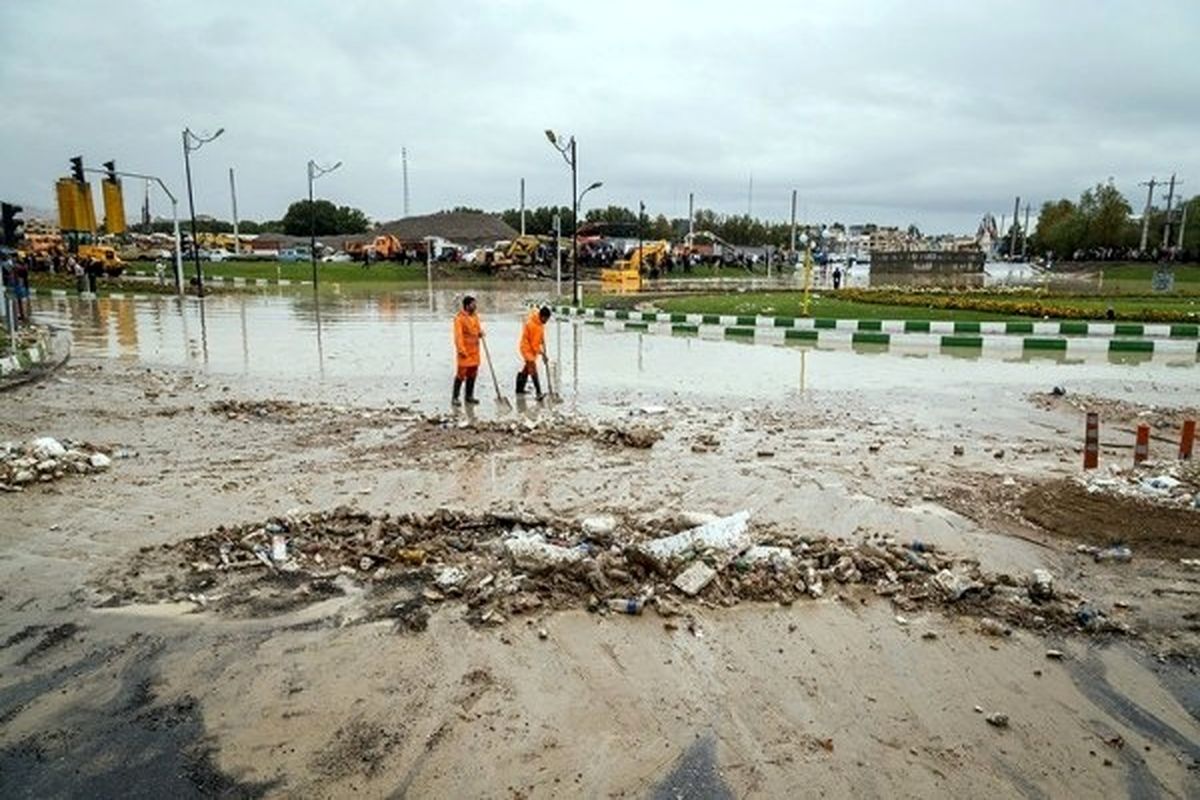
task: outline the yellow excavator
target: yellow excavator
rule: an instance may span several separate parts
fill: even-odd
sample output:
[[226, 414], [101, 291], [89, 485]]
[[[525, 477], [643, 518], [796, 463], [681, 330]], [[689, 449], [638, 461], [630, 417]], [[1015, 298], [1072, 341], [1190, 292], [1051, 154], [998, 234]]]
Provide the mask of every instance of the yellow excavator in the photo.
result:
[[607, 288], [615, 288], [636, 290], [640, 288], [643, 275], [649, 273], [657, 273], [665, 266], [670, 254], [670, 244], [665, 240], [643, 242], [640, 247], [635, 247], [626, 258], [615, 262], [613, 268], [601, 269], [601, 282]]
[[538, 262], [539, 247], [543, 244], [543, 240], [537, 236], [531, 235], [517, 237], [503, 246], [497, 246], [493, 254], [491, 262], [493, 267], [503, 267], [517, 264], [526, 265], [532, 265]]

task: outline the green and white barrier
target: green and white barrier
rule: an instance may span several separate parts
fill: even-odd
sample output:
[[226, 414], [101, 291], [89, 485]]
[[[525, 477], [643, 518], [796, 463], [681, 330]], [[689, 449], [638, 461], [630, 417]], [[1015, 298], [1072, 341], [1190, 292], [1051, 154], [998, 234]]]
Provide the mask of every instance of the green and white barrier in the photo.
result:
[[852, 332], [905, 333], [952, 335], [1054, 337], [1094, 337], [1110, 339], [1116, 337], [1138, 337], [1162, 339], [1200, 339], [1200, 323], [1155, 323], [1021, 320], [1011, 321], [868, 320], [862, 319], [802, 318], [771, 316], [693, 314], [586, 308], [559, 307], [560, 314], [597, 319], [681, 324], [812, 330], [832, 330]]

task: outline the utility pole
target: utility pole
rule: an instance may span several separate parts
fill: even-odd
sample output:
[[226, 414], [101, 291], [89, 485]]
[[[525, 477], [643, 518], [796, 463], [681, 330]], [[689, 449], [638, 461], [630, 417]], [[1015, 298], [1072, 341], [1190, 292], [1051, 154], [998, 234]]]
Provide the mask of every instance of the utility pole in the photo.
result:
[[234, 170], [231, 166], [229, 169], [229, 177], [231, 196], [234, 245], [234, 255], [240, 254], [240, 240], [238, 234], [239, 229], [237, 208]]
[[694, 234], [694, 193], [689, 192], [689, 206], [688, 229], [688, 243], [691, 245]]
[[797, 190], [793, 189], [791, 196], [791, 218], [790, 241], [790, 252], [793, 259], [795, 255], [797, 228], [797, 219], [796, 215], [797, 209]]
[[1177, 242], [1177, 248], [1182, 250], [1184, 245], [1184, 235], [1188, 211], [1189, 211], [1192, 201], [1190, 201], [1182, 206], [1180, 226], [1179, 227]]
[[1024, 225], [1023, 230], [1021, 253], [1022, 261], [1027, 260], [1027, 249], [1029, 234], [1029, 225], [1030, 205], [1028, 200], [1025, 207]]
[[753, 192], [753, 173], [751, 172], [749, 176], [748, 195], [748, 205], [747, 216], [752, 218]]
[[1147, 182], [1142, 182], [1138, 184], [1148, 187], [1147, 198], [1143, 215], [1142, 226], [1139, 251], [1144, 253], [1147, 248], [1150, 217], [1153, 199], [1154, 187], [1159, 184], [1154, 176]]
[[403, 216], [408, 217], [410, 213], [410, 202], [409, 185], [406, 147], [402, 147], [402, 173], [403, 195]]
[[1163, 249], [1169, 247], [1170, 238], [1171, 212], [1173, 201], [1174, 191], [1176, 184], [1176, 177], [1173, 172], [1169, 184], [1169, 190], [1167, 200], [1166, 214], [1163, 237]]
[[523, 238], [526, 234], [525, 194], [525, 179], [521, 177], [520, 182], [520, 234]]
[[1014, 214], [1010, 238], [1009, 259], [1011, 261], [1015, 259], [1016, 242], [1020, 205], [1020, 199], [1018, 195], [1014, 202]]

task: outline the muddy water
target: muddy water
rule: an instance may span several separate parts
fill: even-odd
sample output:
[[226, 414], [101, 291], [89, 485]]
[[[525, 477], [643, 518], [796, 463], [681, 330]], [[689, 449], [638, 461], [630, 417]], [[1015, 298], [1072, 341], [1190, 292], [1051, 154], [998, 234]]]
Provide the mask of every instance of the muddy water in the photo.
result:
[[[296, 381], [322, 388], [342, 387], [348, 396], [366, 401], [402, 400], [428, 394], [428, 387], [445, 385], [453, 363], [449, 324], [464, 289], [397, 292], [282, 292], [212, 296], [204, 300], [157, 297], [81, 301], [63, 298], [41, 298], [36, 306], [39, 317], [71, 329], [76, 353], [156, 366], [186, 366], [216, 375]], [[548, 327], [548, 351], [556, 365], [556, 388], [569, 403], [619, 402], [630, 397], [682, 396], [692, 399], [773, 400], [824, 392], [912, 393], [916, 389], [955, 396], [987, 389], [1036, 389], [1064, 383], [1102, 391], [1134, 383], [1152, 382], [1157, 390], [1182, 391], [1197, 381], [1197, 360], [1099, 356], [1093, 359], [1040, 355], [980, 356], [977, 350], [951, 353], [863, 345], [840, 350], [742, 343], [717, 339], [615, 331], [556, 318]], [[501, 386], [507, 393], [519, 363], [516, 347], [524, 308], [546, 299], [543, 287], [532, 285], [480, 292], [480, 306]], [[481, 395], [491, 395], [485, 367]]]

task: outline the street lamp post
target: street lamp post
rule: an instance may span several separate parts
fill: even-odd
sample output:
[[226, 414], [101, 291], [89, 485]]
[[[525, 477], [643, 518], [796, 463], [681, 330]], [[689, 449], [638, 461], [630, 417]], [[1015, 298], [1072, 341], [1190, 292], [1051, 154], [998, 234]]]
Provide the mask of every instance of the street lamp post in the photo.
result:
[[567, 142], [560, 145], [559, 138], [552, 130], [546, 129], [545, 134], [550, 142], [560, 153], [571, 170], [572, 180], [573, 213], [572, 228], [572, 258], [573, 304], [577, 307], [581, 305], [581, 296], [579, 284], [578, 263], [578, 221], [580, 205], [583, 197], [587, 192], [600, 187], [602, 182], [594, 182], [581, 193], [578, 190], [577, 150], [575, 136], [570, 136]]
[[185, 159], [185, 168], [189, 205], [193, 256], [196, 274], [198, 295], [203, 296], [204, 291], [203, 282], [203, 275], [198, 252], [198, 244], [192, 182], [190, 170], [190, 152], [198, 150], [203, 145], [216, 139], [224, 132], [224, 128], [220, 128], [210, 136], [205, 137], [195, 134], [186, 127], [182, 133], [182, 140]]
[[310, 159], [307, 164], [308, 182], [308, 194], [310, 214], [310, 258], [312, 269], [313, 286], [315, 290], [318, 284], [318, 275], [315, 254], [315, 211], [313, 185], [315, 179], [336, 170], [343, 164], [339, 161], [327, 168], [320, 167], [315, 161]]

